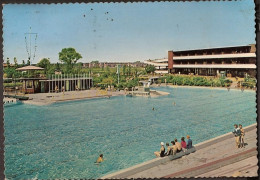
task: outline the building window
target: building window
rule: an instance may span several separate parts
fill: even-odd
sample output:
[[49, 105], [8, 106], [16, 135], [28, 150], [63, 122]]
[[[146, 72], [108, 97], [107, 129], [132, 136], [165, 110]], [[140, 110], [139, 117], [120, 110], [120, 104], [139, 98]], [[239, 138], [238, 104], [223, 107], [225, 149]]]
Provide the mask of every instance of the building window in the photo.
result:
[[26, 88], [29, 88], [27, 89], [32, 88], [33, 88], [33, 81], [31, 80], [27, 81], [26, 82]]

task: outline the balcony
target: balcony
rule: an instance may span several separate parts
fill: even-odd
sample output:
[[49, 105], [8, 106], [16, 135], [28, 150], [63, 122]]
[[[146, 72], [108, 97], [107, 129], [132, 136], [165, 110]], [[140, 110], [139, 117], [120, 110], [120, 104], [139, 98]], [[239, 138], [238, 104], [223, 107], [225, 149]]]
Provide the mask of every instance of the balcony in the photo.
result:
[[240, 53], [238, 54], [226, 54], [210, 55], [199, 55], [195, 56], [197, 55], [189, 56], [173, 56], [173, 60], [175, 61], [176, 60], [188, 60], [195, 59], [193, 60], [198, 59], [213, 59], [230, 58], [255, 58], [256, 56], [256, 54], [254, 53]]
[[214, 68], [212, 69], [216, 68], [221, 69], [221, 68], [225, 69], [229, 68], [227, 69], [256, 69], [256, 65], [254, 64], [175, 64], [174, 63], [173, 68]]

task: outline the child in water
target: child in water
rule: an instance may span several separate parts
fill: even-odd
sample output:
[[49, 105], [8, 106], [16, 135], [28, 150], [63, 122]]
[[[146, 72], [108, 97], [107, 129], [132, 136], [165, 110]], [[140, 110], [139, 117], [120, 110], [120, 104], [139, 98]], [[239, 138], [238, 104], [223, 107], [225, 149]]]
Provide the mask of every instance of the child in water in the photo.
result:
[[103, 156], [103, 154], [100, 154], [100, 155], [96, 161], [96, 163], [100, 163], [104, 161]]

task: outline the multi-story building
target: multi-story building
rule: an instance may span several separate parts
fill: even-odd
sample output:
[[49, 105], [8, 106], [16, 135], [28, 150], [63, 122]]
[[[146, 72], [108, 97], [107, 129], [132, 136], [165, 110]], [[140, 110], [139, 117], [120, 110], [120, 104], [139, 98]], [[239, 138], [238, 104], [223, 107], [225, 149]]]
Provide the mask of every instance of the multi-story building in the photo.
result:
[[168, 59], [155, 60], [151, 61], [145, 61], [145, 62], [153, 65], [159, 70], [165, 72], [176, 74], [189, 74], [209, 76], [218, 76], [237, 77], [235, 76], [242, 77], [248, 75], [255, 78], [256, 72], [256, 51], [255, 44], [250, 45], [243, 46], [223, 47], [218, 48], [198, 49], [192, 50], [172, 51], [168, 51]]
[[98, 67], [100, 68], [105, 67], [103, 68], [108, 67], [116, 67], [118, 65], [122, 66], [126, 65], [124, 66], [139, 67], [143, 67], [146, 65], [143, 63], [138, 61], [136, 62], [106, 62], [90, 63], [83, 63], [83, 67], [87, 68]]
[[168, 73], [168, 59], [165, 58], [161, 59], [149, 60], [151, 59], [147, 60], [145, 60], [144, 63], [148, 65], [152, 65], [155, 66], [156, 70], [155, 69], [155, 73], [160, 74], [164, 74]]

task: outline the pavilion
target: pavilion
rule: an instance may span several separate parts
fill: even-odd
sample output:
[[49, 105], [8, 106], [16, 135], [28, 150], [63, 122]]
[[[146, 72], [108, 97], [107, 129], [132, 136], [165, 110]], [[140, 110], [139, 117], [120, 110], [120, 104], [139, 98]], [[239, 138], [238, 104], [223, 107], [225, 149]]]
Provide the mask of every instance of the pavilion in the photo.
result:
[[[24, 77], [19, 79], [23, 81], [23, 85], [22, 90], [25, 93], [49, 93], [53, 92], [72, 91], [83, 90], [90, 89], [93, 85], [93, 81], [92, 77], [89, 76], [91, 75], [83, 74], [53, 74], [51, 75], [47, 75], [47, 77], [43, 77], [35, 75], [32, 77]], [[26, 66], [24, 67], [18, 68], [15, 70], [22, 71], [27, 71], [29, 75], [30, 70], [31, 71], [36, 71], [43, 70], [45, 69], [40, 67], [34, 66]]]
[[[39, 86], [39, 81], [47, 78], [42, 77], [39, 77], [36, 76], [32, 77], [23, 77], [19, 79], [23, 81], [22, 91], [25, 93], [39, 93], [41, 89], [40, 84]], [[19, 68], [15, 69], [18, 71], [27, 71], [29, 76], [30, 72], [37, 71], [41, 71], [45, 69], [40, 67], [29, 65], [31, 66], [26, 66]]]

